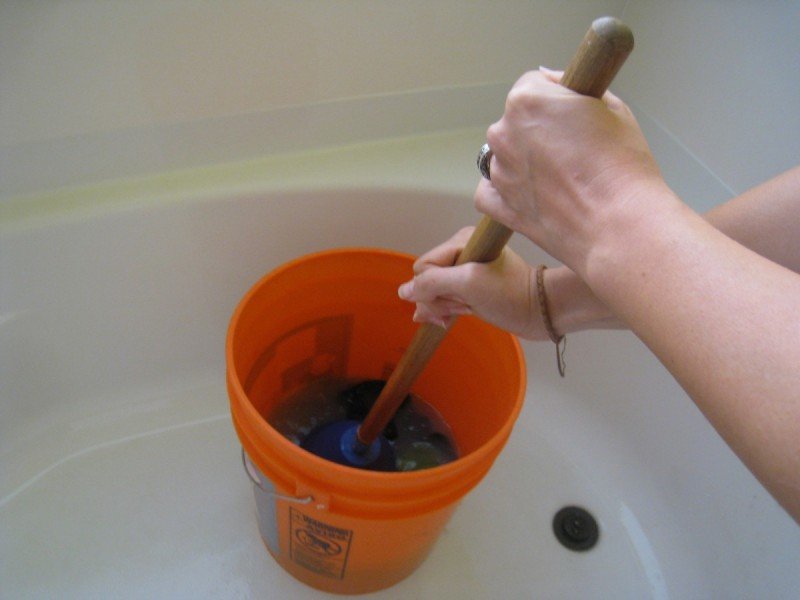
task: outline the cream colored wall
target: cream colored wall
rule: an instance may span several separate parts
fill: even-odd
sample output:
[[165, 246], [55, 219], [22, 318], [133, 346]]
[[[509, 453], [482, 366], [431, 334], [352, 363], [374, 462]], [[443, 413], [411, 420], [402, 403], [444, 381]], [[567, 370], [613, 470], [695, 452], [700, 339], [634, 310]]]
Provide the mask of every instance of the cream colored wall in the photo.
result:
[[62, 1], [0, 3], [0, 125], [5, 166], [0, 183], [4, 196], [95, 179], [248, 158], [274, 152], [455, 127], [488, 125], [499, 113], [507, 87], [522, 72], [543, 62], [557, 64], [567, 61], [591, 20], [601, 14], [620, 14], [625, 0], [534, 0], [502, 2], [406, 0], [402, 2], [334, 0], [203, 2], [192, 0], [149, 0], [102, 2]]
[[632, 103], [639, 113], [651, 119], [705, 169], [723, 183], [731, 194], [740, 192], [800, 162], [800, 3], [796, 0], [714, 0], [690, 1], [629, 0], [622, 16], [636, 34], [636, 49], [615, 83], [614, 89]]
[[669, 160], [666, 168], [681, 188], [696, 189], [693, 181], [715, 181], [707, 196], [715, 202], [795, 164], [800, 156], [800, 1], [531, 0], [499, 3], [454, 0], [393, 2], [341, 0], [202, 2], [191, 0], [73, 1], [0, 2], [0, 197], [18, 196], [61, 186], [208, 164], [244, 160], [261, 155], [446, 129], [486, 126], [499, 115], [507, 89], [522, 71], [539, 65], [564, 66], [591, 20], [603, 14], [622, 15], [636, 33], [636, 49], [612, 88], [630, 102]]

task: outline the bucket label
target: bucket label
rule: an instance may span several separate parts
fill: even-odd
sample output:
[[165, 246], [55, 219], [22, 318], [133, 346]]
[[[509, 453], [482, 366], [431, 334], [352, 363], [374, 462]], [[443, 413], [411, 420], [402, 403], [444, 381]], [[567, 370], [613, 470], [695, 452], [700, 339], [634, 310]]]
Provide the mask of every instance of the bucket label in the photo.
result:
[[299, 565], [313, 572], [333, 578], [340, 579], [344, 578], [353, 531], [336, 527], [308, 516], [296, 509], [290, 507], [290, 554], [293, 561]]

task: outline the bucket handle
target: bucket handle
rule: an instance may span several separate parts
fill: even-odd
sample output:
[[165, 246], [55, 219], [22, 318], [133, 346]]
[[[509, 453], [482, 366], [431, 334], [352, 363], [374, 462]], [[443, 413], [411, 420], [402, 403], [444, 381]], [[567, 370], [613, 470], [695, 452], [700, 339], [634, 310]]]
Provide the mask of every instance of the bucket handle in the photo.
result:
[[314, 501], [314, 497], [310, 495], [302, 498], [278, 494], [271, 490], [264, 487], [259, 477], [254, 474], [251, 470], [252, 463], [249, 460], [243, 447], [241, 449], [241, 454], [243, 467], [248, 477], [252, 482], [255, 485], [268, 495], [271, 496], [277, 500], [281, 500], [306, 505]]

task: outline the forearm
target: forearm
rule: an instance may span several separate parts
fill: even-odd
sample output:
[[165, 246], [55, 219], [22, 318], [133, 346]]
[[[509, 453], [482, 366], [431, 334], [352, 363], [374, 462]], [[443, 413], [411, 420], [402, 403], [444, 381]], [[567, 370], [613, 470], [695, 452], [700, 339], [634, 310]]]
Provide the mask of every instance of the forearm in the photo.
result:
[[731, 238], [757, 253], [796, 272], [800, 272], [800, 193], [800, 167], [796, 167], [709, 211], [705, 216], [709, 223]]
[[[521, 233], [572, 269], [604, 306], [653, 350], [733, 449], [780, 502], [800, 521], [800, 301], [800, 275], [791, 268], [798, 256], [796, 238], [797, 214], [789, 225], [778, 215], [794, 205], [777, 203], [769, 211], [749, 201], [712, 212], [708, 221], [684, 205], [663, 181], [642, 133], [628, 107], [609, 92], [599, 102], [559, 87], [557, 74], [541, 71], [524, 74], [509, 92], [503, 117], [486, 132], [492, 151], [491, 184], [483, 182], [476, 191], [476, 209]], [[558, 296], [558, 290], [548, 289], [548, 297]]]
[[[800, 167], [796, 167], [754, 188], [711, 210], [704, 215], [706, 221], [727, 236], [760, 255], [795, 272], [800, 272], [800, 205]], [[552, 300], [554, 327], [562, 334], [581, 330], [601, 328], [606, 329], [625, 327], [577, 275], [565, 266], [547, 270], [545, 285]]]
[[794, 517], [800, 521], [800, 346], [800, 276], [731, 240], [677, 200], [666, 188], [654, 191], [642, 204], [662, 204], [657, 212], [644, 207], [634, 214], [628, 213], [615, 224], [616, 231], [605, 233], [588, 260], [577, 268], [600, 300], [640, 337], [671, 372], [735, 452]]
[[601, 300], [596, 296], [585, 282], [570, 269], [566, 265], [545, 270], [544, 283], [550, 309], [550, 313], [554, 329], [560, 335], [591, 329], [620, 329], [625, 327]]

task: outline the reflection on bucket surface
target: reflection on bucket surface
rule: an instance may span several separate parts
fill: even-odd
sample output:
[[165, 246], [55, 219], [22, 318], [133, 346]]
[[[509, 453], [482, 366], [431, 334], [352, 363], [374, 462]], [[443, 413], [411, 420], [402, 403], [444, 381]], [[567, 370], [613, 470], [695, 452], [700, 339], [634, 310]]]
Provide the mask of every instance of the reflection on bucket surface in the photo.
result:
[[413, 307], [397, 298], [396, 289], [412, 272], [413, 257], [383, 250], [343, 249], [302, 257], [268, 274], [247, 293], [235, 311], [228, 332], [226, 351], [228, 389], [234, 426], [243, 447], [247, 471], [254, 483], [260, 533], [270, 554], [287, 571], [302, 582], [322, 590], [340, 593], [363, 593], [389, 587], [411, 574], [425, 559], [462, 498], [481, 481], [506, 442], [521, 407], [525, 389], [525, 367], [520, 346], [511, 335], [470, 317], [457, 322], [416, 384], [413, 391], [430, 403], [449, 425], [460, 454], [457, 460], [436, 468], [407, 472], [379, 473], [337, 465], [309, 453], [288, 440], [264, 419], [284, 400], [315, 381], [327, 379], [348, 382], [387, 378], [418, 327], [412, 320]]

